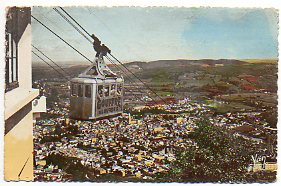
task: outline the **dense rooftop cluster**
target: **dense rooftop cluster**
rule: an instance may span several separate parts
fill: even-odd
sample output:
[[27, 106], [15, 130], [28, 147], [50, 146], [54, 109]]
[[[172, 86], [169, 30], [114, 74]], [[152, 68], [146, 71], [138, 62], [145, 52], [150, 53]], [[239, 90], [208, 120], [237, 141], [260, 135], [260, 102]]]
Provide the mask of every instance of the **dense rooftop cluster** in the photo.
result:
[[[242, 126], [262, 126], [267, 124], [258, 118], [259, 113], [227, 113], [224, 115], [213, 115], [213, 111], [205, 103], [198, 103], [187, 99], [181, 101], [177, 104], [163, 105], [153, 106], [158, 109], [163, 110], [174, 114], [144, 114], [138, 119], [134, 119], [130, 114], [126, 114], [108, 119], [104, 119], [97, 121], [84, 121], [70, 120], [62, 114], [52, 118], [38, 120], [34, 130], [35, 154], [35, 159], [37, 166], [35, 172], [36, 180], [53, 180], [64, 181], [73, 179], [73, 175], [69, 174], [69, 167], [76, 165], [84, 169], [83, 176], [85, 180], [93, 180], [108, 174], [113, 174], [122, 177], [152, 180], [157, 173], [169, 171], [170, 163], [176, 159], [175, 151], [182, 151], [190, 147], [196, 147], [196, 144], [187, 135], [196, 128], [196, 123], [203, 117], [207, 117], [211, 124], [220, 126], [222, 125], [232, 129], [235, 134], [243, 136], [254, 143], [263, 143], [267, 140], [257, 135], [257, 130], [261, 133], [265, 132], [257, 127], [246, 131], [236, 128]], [[63, 161], [69, 162], [69, 166], [55, 161], [58, 157], [63, 158], [67, 158]], [[140, 112], [146, 107], [136, 107], [136, 111]], [[256, 133], [249, 133], [252, 131], [256, 131]]]

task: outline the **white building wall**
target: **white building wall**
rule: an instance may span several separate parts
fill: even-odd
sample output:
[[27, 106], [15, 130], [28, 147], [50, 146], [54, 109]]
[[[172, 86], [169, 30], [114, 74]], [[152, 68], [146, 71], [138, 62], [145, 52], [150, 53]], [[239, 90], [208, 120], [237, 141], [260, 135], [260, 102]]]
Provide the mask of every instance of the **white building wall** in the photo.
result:
[[32, 102], [39, 94], [39, 90], [35, 89], [32, 89], [32, 69], [31, 46], [31, 25], [28, 24], [23, 33], [18, 44], [18, 77], [19, 87], [16, 88], [5, 93], [5, 109], [4, 113], [5, 123], [4, 150], [4, 177], [6, 181], [27, 180], [33, 180], [33, 121]]
[[4, 142], [4, 172], [5, 180], [33, 180], [33, 131], [32, 112], [30, 112], [8, 133], [5, 135]]
[[26, 28], [26, 29], [20, 40], [18, 44], [18, 62], [19, 82], [19, 86], [23, 89], [31, 90], [32, 86], [32, 75], [31, 48], [32, 50], [31, 41], [31, 25], [29, 24]]
[[46, 111], [46, 97], [44, 96], [42, 96], [38, 99], [33, 100], [32, 105], [32, 109], [33, 113], [47, 112]]
[[35, 89], [32, 89], [32, 78], [31, 45], [31, 25], [29, 24], [24, 32], [18, 45], [18, 75], [19, 87], [14, 89], [10, 91], [5, 94], [5, 120], [8, 118], [21, 108], [26, 104], [33, 100], [33, 99], [39, 95], [39, 90]]

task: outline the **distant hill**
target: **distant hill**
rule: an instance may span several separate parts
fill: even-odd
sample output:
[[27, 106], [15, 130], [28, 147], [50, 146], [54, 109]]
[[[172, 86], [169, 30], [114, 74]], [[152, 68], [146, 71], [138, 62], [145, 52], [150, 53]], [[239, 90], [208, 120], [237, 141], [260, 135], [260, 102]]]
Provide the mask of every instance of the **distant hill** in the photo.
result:
[[240, 60], [248, 63], [254, 63], [259, 64], [263, 63], [264, 64], [277, 64], [278, 60], [279, 59], [242, 59], [244, 60]]
[[[132, 71], [137, 72], [144, 70], [156, 70], [160, 68], [165, 69], [165, 68], [172, 69], [185, 69], [185, 67], [192, 66], [197, 67], [206, 65], [213, 66], [222, 64], [225, 65], [243, 65], [251, 63], [270, 64], [277, 64], [277, 60], [265, 60], [259, 59], [261, 60], [255, 59], [249, 60], [221, 59], [216, 60], [212, 59], [190, 60], [181, 59], [176, 60], [160, 60], [147, 62], [137, 61], [126, 63], [123, 64]], [[59, 77], [59, 75], [51, 68], [41, 63], [33, 63], [33, 79], [50, 78]], [[61, 67], [73, 77], [77, 76], [80, 73], [87, 68], [91, 64], [87, 64], [80, 62], [57, 62]], [[107, 65], [114, 71], [120, 71], [113, 66], [115, 65], [109, 64]]]
[[[44, 64], [40, 64], [36, 63], [32, 65], [32, 76], [33, 80], [35, 80], [47, 78], [61, 78], [61, 76], [50, 67]], [[72, 77], [74, 77], [76, 76], [87, 68], [89, 65], [82, 64], [80, 65], [64, 65], [58, 64], [64, 71]], [[62, 72], [59, 68], [54, 65], [52, 65], [53, 67], [63, 74], [67, 75], [66, 74]]]
[[131, 66], [136, 65], [143, 69], [148, 69], [162, 67], [178, 66], [195, 65], [207, 65], [226, 64], [231, 64], [242, 65], [248, 63], [243, 61], [231, 59], [223, 59], [215, 60], [211, 59], [193, 60], [186, 60], [181, 59], [177, 60], [160, 60], [148, 62], [143, 62], [137, 61], [126, 63], [126, 66]]

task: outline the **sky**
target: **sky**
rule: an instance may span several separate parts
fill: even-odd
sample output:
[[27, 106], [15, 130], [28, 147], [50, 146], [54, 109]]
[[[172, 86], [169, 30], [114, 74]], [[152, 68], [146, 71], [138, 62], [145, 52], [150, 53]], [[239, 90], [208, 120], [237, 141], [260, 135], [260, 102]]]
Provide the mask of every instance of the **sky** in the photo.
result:
[[[112, 50], [113, 55], [123, 62], [138, 61], [149, 61], [167, 59], [267, 59], [278, 58], [278, 12], [274, 9], [219, 8], [191, 8], [159, 7], [148, 8], [134, 7], [65, 7], [64, 9], [78, 21], [89, 33], [93, 33]], [[90, 59], [94, 59], [95, 54], [92, 45], [50, 7], [34, 7], [31, 14], [46, 25]], [[32, 39], [33, 45], [37, 47], [53, 60], [59, 62], [75, 61], [86, 62], [85, 59], [47, 30], [33, 19], [32, 22]], [[33, 55], [33, 61], [40, 61], [37, 57]]]

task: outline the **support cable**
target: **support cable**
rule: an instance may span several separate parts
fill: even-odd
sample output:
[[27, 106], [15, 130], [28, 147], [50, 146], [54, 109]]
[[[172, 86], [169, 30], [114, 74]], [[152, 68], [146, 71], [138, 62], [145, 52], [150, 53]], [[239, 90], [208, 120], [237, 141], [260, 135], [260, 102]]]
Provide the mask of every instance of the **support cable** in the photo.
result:
[[134, 96], [137, 101], [138, 99], [143, 103], [146, 105], [146, 102], [144, 101], [140, 98], [138, 98], [134, 93], [133, 95], [132, 91], [124, 87], [123, 87], [125, 90], [131, 93], [132, 93], [133, 97]]
[[72, 76], [63, 69], [63, 68], [58, 65], [56, 64], [58, 63], [56, 63], [51, 59], [47, 56], [41, 51], [36, 47], [33, 45], [31, 46], [35, 49], [50, 61], [64, 72], [67, 76], [71, 77]]
[[122, 63], [115, 57], [111, 54], [110, 54], [114, 59], [128, 71], [136, 78], [141, 82], [142, 82], [143, 85], [152, 92], [166, 104], [167, 104], [165, 100], [161, 97], [154, 91], [148, 86], [137, 76], [132, 72]]
[[[111, 59], [107, 56], [105, 56], [108, 60], [109, 61], [118, 69], [124, 73], [125, 76], [126, 74], [126, 72], [120, 67]], [[149, 94], [148, 96], [156, 105], [157, 103]], [[135, 82], [130, 78], [131, 77], [127, 75], [128, 80], [132, 83]], [[139, 92], [143, 92], [142, 91], [137, 85], [136, 87]], [[133, 92], [131, 91], [130, 91], [131, 93]]]
[[[77, 27], [70, 22], [68, 18], [67, 18], [63, 15], [56, 9], [53, 9], [58, 13], [71, 25], [76, 29], [74, 30], [77, 30], [82, 36], [92, 43], [91, 40], [89, 40], [89, 38], [84, 35]], [[60, 8], [64, 13], [70, 17], [70, 19], [76, 23], [89, 37], [91, 37], [90, 33], [85, 30], [70, 14], [65, 10], [61, 7]], [[126, 72], [122, 70], [124, 74]], [[156, 103], [155, 100], [154, 102]], [[127, 77], [129, 77], [128, 75]]]
[[91, 34], [84, 29], [71, 15], [61, 7], [59, 7], [64, 13], [68, 15], [71, 19], [72, 20], [86, 33], [90, 38], [91, 36]]
[[52, 66], [46, 61], [33, 51], [31, 52], [35, 55], [45, 63], [59, 74], [68, 81], [71, 80], [63, 74], [61, 73], [56, 69]]
[[56, 8], [53, 8], [59, 15], [73, 27], [74, 27], [76, 31], [77, 31], [86, 39], [91, 43], [92, 43], [91, 39], [88, 38], [83, 32], [78, 29], [80, 28], [78, 28], [65, 16]]
[[57, 34], [49, 28], [43, 23], [37, 19], [37, 18], [32, 15], [31, 15], [33, 19], [34, 19], [44, 27], [56, 36], [66, 44], [82, 56], [90, 62], [93, 63], [95, 62], [93, 62], [83, 54], [80, 52], [70, 44]]
[[[137, 76], [132, 72], [122, 63], [115, 57], [111, 54], [110, 55], [120, 64], [128, 71], [136, 78], [148, 89], [152, 92], [166, 104], [168, 103], [154, 91], [148, 86]], [[70, 19], [76, 23], [87, 35], [91, 37], [90, 33], [85, 30], [70, 14], [65, 10], [61, 7], [60, 8], [61, 10], [70, 17]]]
[[[48, 30], [60, 39], [69, 46], [85, 58], [92, 63], [93, 63], [92, 61], [85, 56], [71, 45], [58, 35], [49, 28], [44, 24], [36, 18], [33, 16], [31, 17], [34, 19]], [[70, 80], [62, 74], [56, 69], [47, 62], [33, 51], [32, 50], [33, 54], [34, 54], [40, 59], [53, 69], [58, 73], [68, 80]], [[46, 58], [53, 62], [52, 60], [42, 53]], [[131, 91], [124, 87], [124, 89], [128, 90], [130, 93]], [[134, 98], [138, 99], [140, 98], [136, 97]], [[81, 31], [78, 33], [82, 34]], [[88, 37], [85, 37], [88, 41], [90, 41], [86, 38]], [[77, 29], [76, 30], [78, 31], [78, 28], [76, 27]], [[39, 51], [37, 47], [36, 50], [38, 50]], [[140, 99], [142, 102], [144, 101]], [[74, 26], [73, 24], [70, 25]], [[67, 19], [66, 17], [65, 21]], [[34, 45], [33, 47], [35, 48]], [[67, 22], [69, 22], [68, 20]], [[145, 102], [144, 103], [145, 105]]]

